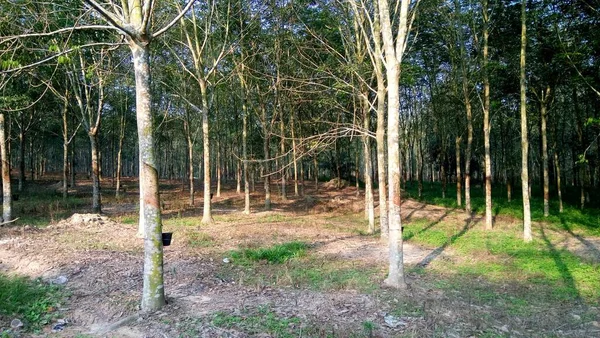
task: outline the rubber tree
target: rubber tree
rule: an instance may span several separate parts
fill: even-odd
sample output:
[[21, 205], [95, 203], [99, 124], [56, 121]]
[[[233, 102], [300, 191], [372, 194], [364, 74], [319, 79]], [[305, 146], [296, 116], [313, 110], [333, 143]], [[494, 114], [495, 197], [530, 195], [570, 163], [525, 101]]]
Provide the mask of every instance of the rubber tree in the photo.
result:
[[399, 88], [399, 83], [401, 71], [400, 67], [406, 47], [412, 20], [409, 20], [409, 8], [410, 0], [401, 0], [399, 5], [400, 9], [397, 32], [395, 38], [393, 33], [392, 22], [393, 9], [389, 5], [387, 0], [378, 0], [381, 29], [384, 51], [384, 58], [386, 69], [386, 75], [388, 87], [387, 143], [388, 149], [388, 180], [389, 190], [388, 194], [389, 212], [389, 270], [388, 275], [384, 283], [393, 288], [406, 288], [403, 260], [403, 245], [401, 219], [401, 178], [399, 144], [399, 111], [400, 107]]
[[144, 231], [144, 263], [143, 288], [141, 305], [142, 311], [156, 311], [163, 307], [165, 303], [163, 272], [162, 226], [160, 205], [159, 186], [155, 146], [154, 141], [154, 127], [152, 123], [150, 79], [150, 45], [153, 40], [175, 25], [192, 5], [194, 1], [192, 0], [164, 27], [152, 33], [151, 28], [153, 12], [157, 2], [149, 0], [122, 0], [121, 7], [104, 5], [92, 0], [85, 0], [85, 3], [95, 10], [111, 26], [118, 30], [125, 39], [132, 54], [136, 86], [136, 111], [140, 164], [140, 185], [143, 189], [140, 208], [144, 215], [143, 221]]
[[531, 216], [530, 209], [529, 180], [528, 165], [528, 151], [529, 145], [527, 123], [526, 71], [526, 47], [527, 43], [526, 22], [527, 17], [526, 12], [527, 0], [521, 0], [521, 36], [520, 59], [520, 106], [521, 128], [521, 178], [523, 205], [524, 242], [532, 242]]

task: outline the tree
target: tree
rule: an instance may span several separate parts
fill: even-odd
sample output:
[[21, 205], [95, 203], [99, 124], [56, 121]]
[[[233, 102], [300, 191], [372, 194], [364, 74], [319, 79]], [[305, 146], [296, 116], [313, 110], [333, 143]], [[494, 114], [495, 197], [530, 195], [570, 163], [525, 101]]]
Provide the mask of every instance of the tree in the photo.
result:
[[399, 25], [395, 39], [392, 30], [391, 20], [392, 12], [387, 0], [378, 0], [381, 29], [384, 50], [388, 91], [388, 123], [387, 127], [388, 141], [388, 152], [389, 216], [389, 272], [384, 284], [388, 286], [401, 289], [406, 287], [404, 275], [402, 243], [401, 216], [400, 183], [401, 179], [399, 145], [399, 91], [400, 67], [407, 44], [411, 22], [408, 17], [410, 0], [401, 0], [400, 4]]
[[527, 0], [521, 0], [521, 40], [520, 63], [520, 104], [521, 126], [521, 151], [522, 155], [521, 166], [521, 177], [523, 204], [524, 240], [528, 242], [532, 241], [529, 186], [528, 159], [528, 151], [529, 143], [528, 139], [527, 118], [526, 77], [526, 47], [527, 43], [526, 24], [527, 15], [526, 14]]

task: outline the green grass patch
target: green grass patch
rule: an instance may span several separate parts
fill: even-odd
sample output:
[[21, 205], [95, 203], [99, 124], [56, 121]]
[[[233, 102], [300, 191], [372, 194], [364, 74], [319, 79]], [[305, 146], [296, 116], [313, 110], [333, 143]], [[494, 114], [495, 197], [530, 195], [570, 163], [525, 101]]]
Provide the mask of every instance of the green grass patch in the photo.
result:
[[246, 310], [239, 314], [223, 312], [218, 312], [213, 315], [211, 322], [214, 326], [223, 328], [236, 329], [250, 335], [262, 334], [266, 333], [270, 336], [284, 338], [301, 337], [300, 319], [295, 317], [286, 318], [279, 316], [267, 306], [259, 306], [255, 311]]
[[210, 247], [214, 245], [214, 238], [213, 238], [209, 235], [203, 232], [192, 232], [186, 234], [187, 240], [186, 238], [187, 245], [193, 248], [201, 248]]
[[121, 223], [125, 224], [129, 224], [133, 225], [134, 224], [138, 224], [139, 220], [139, 217], [137, 216], [122, 216], [120, 219]]
[[[600, 209], [588, 206], [584, 210], [580, 210], [578, 188], [569, 187], [563, 192], [564, 200], [564, 211], [560, 214], [558, 203], [555, 192], [551, 192], [550, 213], [548, 217], [543, 217], [543, 202], [541, 188], [535, 185], [532, 190], [531, 206], [532, 220], [546, 223], [558, 229], [564, 229], [570, 231], [577, 231], [587, 235], [600, 236]], [[406, 197], [422, 201], [426, 203], [439, 205], [449, 208], [458, 208], [456, 201], [456, 186], [448, 183], [446, 197], [442, 199], [442, 189], [440, 183], [427, 183], [423, 185], [422, 197], [418, 197], [417, 183], [407, 184], [404, 192]], [[519, 219], [523, 219], [523, 210], [520, 187], [513, 187], [512, 200], [508, 201], [505, 187], [496, 185], [492, 192], [493, 208], [493, 216], [505, 216]], [[483, 189], [474, 185], [471, 191], [471, 201], [473, 211], [480, 214], [485, 212], [485, 198]]]
[[519, 282], [536, 285], [547, 290], [548, 296], [558, 301], [581, 299], [597, 303], [600, 296], [600, 264], [587, 261], [553, 244], [551, 231], [538, 229], [538, 240], [531, 243], [525, 243], [522, 238], [522, 230], [517, 226], [501, 230], [485, 231], [479, 226], [471, 229], [470, 224], [458, 225], [445, 221], [435, 222], [424, 220], [416, 220], [404, 224], [405, 228], [404, 237], [414, 242], [440, 250], [454, 250], [460, 258], [452, 262], [433, 260], [430, 266], [435, 269], [475, 278], [482, 276], [493, 282]]
[[305, 256], [308, 246], [306, 243], [297, 241], [290, 242], [276, 245], [266, 248], [248, 248], [231, 252], [230, 256], [237, 264], [248, 265], [248, 263], [253, 262], [265, 261], [274, 264], [281, 264], [291, 259]]
[[200, 220], [202, 220], [198, 217], [174, 217], [172, 218], [167, 218], [163, 220], [163, 224], [164, 226], [175, 227], [196, 227], [201, 225]]
[[37, 330], [42, 326], [49, 323], [55, 316], [55, 312], [64, 295], [58, 286], [44, 284], [41, 280], [31, 280], [23, 277], [9, 276], [0, 273], [0, 294], [2, 299], [0, 302], [0, 319], [6, 318], [9, 323], [13, 318], [18, 318], [24, 322], [26, 330]]

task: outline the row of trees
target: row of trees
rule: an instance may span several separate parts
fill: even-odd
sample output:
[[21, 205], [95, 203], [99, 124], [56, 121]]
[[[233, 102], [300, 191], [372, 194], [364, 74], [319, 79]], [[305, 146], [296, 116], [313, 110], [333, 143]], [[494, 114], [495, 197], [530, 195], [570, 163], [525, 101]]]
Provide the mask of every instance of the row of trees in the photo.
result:
[[250, 213], [250, 188], [258, 178], [263, 182], [265, 209], [272, 207], [272, 179], [278, 179], [280, 199], [288, 199], [287, 184], [291, 179], [296, 197], [303, 193], [304, 180], [323, 176], [364, 182], [365, 214], [371, 232], [375, 231], [374, 187], [378, 189], [380, 235], [390, 243], [389, 285], [403, 288], [400, 182], [417, 181], [420, 195], [424, 180], [441, 181], [443, 197], [450, 181], [456, 183], [457, 203], [470, 213], [472, 183], [481, 183], [486, 195], [486, 228], [492, 229], [492, 189], [503, 189], [510, 200], [514, 185], [521, 185], [524, 207], [524, 239], [531, 240], [529, 200], [533, 183], [543, 187], [544, 215], [550, 214], [550, 198], [555, 195], [562, 211], [561, 184], [579, 187], [581, 208], [590, 202], [590, 190], [598, 185], [600, 152], [597, 139], [600, 74], [597, 0], [532, 0], [524, 1], [486, 0], [475, 3], [466, 0], [378, 1], [353, 0], [281, 1], [212, 0], [199, 2], [125, 0], [120, 2], [68, 1], [58, 4], [19, 0], [0, 3], [0, 62], [0, 141], [2, 145], [4, 221], [11, 220], [10, 163], [17, 167], [20, 190], [28, 170], [40, 174], [45, 171], [62, 170], [64, 197], [76, 171], [89, 173], [93, 183], [93, 209], [101, 211], [100, 176], [113, 178], [117, 195], [121, 190], [121, 175], [140, 174], [140, 233], [145, 239], [144, 310], [158, 309], [164, 302], [158, 177], [179, 178], [189, 191], [189, 203], [194, 206], [196, 181], [203, 182], [203, 223], [212, 222], [210, 195], [214, 186], [219, 195], [222, 180], [234, 180], [245, 197], [244, 213]]

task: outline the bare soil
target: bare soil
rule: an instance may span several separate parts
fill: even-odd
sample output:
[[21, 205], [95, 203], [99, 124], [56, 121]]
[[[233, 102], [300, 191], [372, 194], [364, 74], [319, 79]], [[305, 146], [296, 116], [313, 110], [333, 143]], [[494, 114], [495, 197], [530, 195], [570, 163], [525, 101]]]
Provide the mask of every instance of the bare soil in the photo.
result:
[[[204, 233], [210, 244], [205, 247], [195, 247], [184, 241], [176, 232], [173, 244], [165, 249], [164, 276], [168, 305], [156, 314], [139, 313], [139, 302], [142, 285], [142, 240], [136, 237], [137, 225], [120, 223], [125, 215], [136, 216], [135, 191], [131, 188], [129, 200], [106, 202], [103, 215], [85, 214], [84, 210], [42, 229], [21, 225], [0, 229], [0, 272], [23, 275], [54, 282], [60, 275], [68, 278], [64, 288], [71, 294], [58, 311], [69, 323], [63, 332], [49, 333], [50, 327], [38, 336], [81, 337], [270, 337], [264, 334], [250, 334], [211, 325], [210, 317], [216, 313], [242, 314], [265, 306], [282, 318], [298, 318], [312, 335], [348, 337], [357, 332], [366, 336], [364, 322], [375, 323], [375, 329], [368, 334], [377, 337], [411, 336], [432, 336], [442, 332], [442, 336], [460, 337], [483, 331], [480, 318], [473, 314], [474, 301], [450, 296], [427, 286], [436, 281], [425, 281], [425, 276], [413, 273], [408, 276], [410, 288], [403, 292], [383, 289], [373, 293], [364, 293], [351, 289], [320, 291], [295, 286], [244, 284], [229, 275], [222, 274], [232, 265], [223, 261], [229, 250], [241, 247], [255, 247], [294, 240], [302, 240], [312, 244], [315, 253], [325, 260], [341, 260], [349, 264], [374, 267], [384, 272], [387, 267], [388, 247], [376, 236], [365, 236], [350, 228], [347, 217], [362, 217], [363, 197], [357, 196], [353, 186], [340, 189], [329, 187], [307, 197], [291, 198], [287, 201], [274, 200], [273, 211], [261, 211], [260, 194], [253, 195], [253, 213], [249, 216], [241, 214], [243, 197], [230, 190], [213, 199], [215, 222], [209, 225], [190, 225], [187, 230]], [[479, 218], [457, 211], [408, 200], [402, 206], [403, 220], [426, 218], [434, 221], [479, 222]], [[583, 238], [580, 234], [560, 234], [557, 244], [591, 260], [600, 261], [600, 239]], [[201, 215], [201, 207], [186, 207], [185, 193], [178, 187], [163, 192], [165, 217]], [[435, 250], [404, 243], [404, 261], [409, 266], [421, 264], [429, 259], [453, 259], [452, 250], [446, 250], [435, 255]], [[502, 317], [493, 328], [499, 335], [520, 336], [535, 336], [535, 323], [521, 323], [528, 331]], [[412, 299], [412, 304], [419, 304], [421, 310], [402, 317], [403, 325], [393, 328], [386, 324], [385, 316], [405, 303], [405, 299]], [[563, 310], [551, 309], [546, 315], [552, 320], [566, 314]], [[593, 332], [593, 326], [569, 331], [574, 336]], [[494, 315], [494, 309], [478, 309], [479, 313]], [[171, 225], [165, 225], [166, 230], [181, 229]]]

